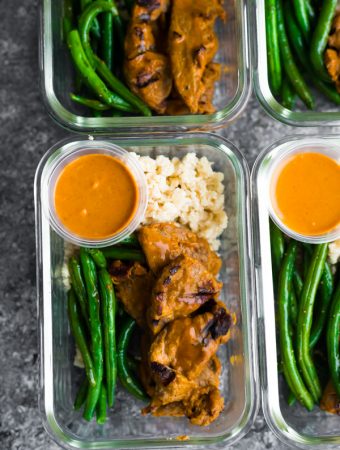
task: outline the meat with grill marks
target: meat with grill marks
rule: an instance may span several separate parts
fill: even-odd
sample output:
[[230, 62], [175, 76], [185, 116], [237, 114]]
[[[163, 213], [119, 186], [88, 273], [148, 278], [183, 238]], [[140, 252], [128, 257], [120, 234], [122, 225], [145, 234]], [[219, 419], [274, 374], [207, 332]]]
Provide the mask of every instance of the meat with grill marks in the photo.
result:
[[186, 227], [177, 224], [172, 222], [165, 222], [161, 223], [155, 223], [141, 227], [138, 234], [139, 240], [145, 254], [149, 266], [156, 275], [171, 261], [181, 255], [187, 255], [200, 261], [213, 275], [217, 275], [221, 267], [221, 261], [217, 254], [211, 250], [208, 243], [205, 239], [200, 238]]
[[163, 33], [162, 30], [165, 19], [163, 17], [167, 11], [169, 6], [169, 0], [137, 0], [133, 9], [125, 41], [125, 51], [124, 74], [130, 89], [149, 105], [154, 110], [159, 113], [164, 113], [167, 105], [166, 100], [170, 93], [172, 88], [172, 78], [169, 58], [164, 54], [160, 37]]
[[225, 13], [220, 0], [173, 0], [172, 5], [171, 22], [169, 32], [169, 51], [175, 86], [177, 91], [192, 114], [199, 112], [199, 101], [205, 90], [205, 85], [203, 81], [203, 77], [207, 66], [212, 60], [218, 48], [218, 41], [214, 29], [215, 20], [219, 17], [224, 19]]
[[118, 298], [122, 303], [126, 312], [135, 319], [140, 327], [145, 328], [146, 326], [146, 311], [150, 300], [150, 296], [154, 280], [153, 274], [138, 262], [133, 263], [121, 261], [115, 261], [110, 265], [109, 270]]
[[[177, 374], [182, 374], [190, 380], [197, 378], [211, 357], [215, 355], [219, 346], [223, 343], [227, 342], [230, 336], [230, 330], [233, 320], [223, 303], [212, 301], [210, 310], [201, 314], [196, 315], [192, 318], [188, 317], [175, 320], [164, 327], [162, 331], [157, 335], [151, 346], [149, 356], [151, 369], [157, 375], [161, 376], [161, 368], [164, 367], [164, 380], [172, 376], [172, 370]], [[166, 367], [171, 372], [165, 372]]]
[[155, 393], [149, 406], [143, 409], [143, 413], [150, 413], [155, 416], [187, 416], [193, 424], [200, 425], [207, 425], [213, 421], [220, 413], [224, 405], [223, 399], [219, 392], [219, 377], [221, 370], [221, 363], [215, 354], [204, 367], [200, 375], [194, 380], [190, 380], [182, 374], [177, 373], [175, 378], [169, 384], [159, 381], [156, 384]]
[[163, 268], [153, 288], [148, 311], [148, 317], [149, 327], [155, 335], [163, 328], [165, 324], [172, 321], [177, 318], [188, 316], [209, 300], [217, 297], [222, 287], [222, 283], [217, 281], [215, 277], [210, 273], [202, 263], [198, 260], [186, 255], [182, 255], [176, 258]]

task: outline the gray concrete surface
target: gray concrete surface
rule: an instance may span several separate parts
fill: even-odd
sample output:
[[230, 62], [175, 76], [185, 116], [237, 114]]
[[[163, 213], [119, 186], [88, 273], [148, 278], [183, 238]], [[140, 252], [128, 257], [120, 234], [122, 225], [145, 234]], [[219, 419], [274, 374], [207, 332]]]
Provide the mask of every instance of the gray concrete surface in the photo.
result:
[[[38, 330], [36, 309], [33, 183], [35, 170], [42, 155], [55, 142], [68, 134], [50, 119], [43, 104], [39, 89], [38, 48], [38, 0], [4, 2], [0, 0], [0, 31], [0, 263], [0, 450], [57, 450], [58, 446], [52, 442], [45, 432], [37, 409], [38, 351]], [[272, 120], [262, 110], [253, 96], [243, 116], [234, 124], [222, 133], [246, 155], [251, 166], [259, 152], [275, 140], [293, 133], [311, 133], [311, 130], [299, 130], [288, 127]], [[237, 450], [283, 449], [288, 447], [280, 443], [269, 429], [260, 412], [250, 433], [230, 448]]]

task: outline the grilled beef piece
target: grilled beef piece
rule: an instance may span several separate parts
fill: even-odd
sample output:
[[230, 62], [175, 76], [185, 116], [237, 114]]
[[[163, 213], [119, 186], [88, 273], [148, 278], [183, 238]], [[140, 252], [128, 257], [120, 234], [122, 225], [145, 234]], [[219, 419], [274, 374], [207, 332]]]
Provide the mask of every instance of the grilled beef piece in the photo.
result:
[[164, 113], [167, 105], [166, 101], [172, 89], [172, 78], [169, 58], [164, 54], [161, 36], [163, 36], [164, 16], [169, 7], [169, 0], [138, 0], [135, 4], [125, 40], [125, 53], [124, 72], [126, 80], [131, 90], [141, 98], [150, 108], [159, 113]]
[[114, 261], [109, 268], [110, 275], [115, 287], [118, 298], [122, 303], [126, 312], [135, 319], [140, 327], [145, 328], [146, 326], [146, 310], [150, 302], [150, 295], [154, 280], [154, 275], [138, 262], [130, 263], [122, 261]]
[[233, 321], [231, 316], [221, 302], [214, 302], [212, 310], [196, 316], [192, 318], [187, 317], [175, 320], [164, 327], [162, 331], [158, 334], [151, 345], [149, 355], [151, 366], [154, 362], [175, 370], [177, 374], [182, 374], [190, 380], [194, 380], [202, 371], [204, 367], [214, 354], [215, 355], [220, 344], [227, 342], [230, 336], [229, 330]]
[[[202, 425], [207, 425], [213, 421], [220, 413], [224, 406], [224, 402], [219, 392], [219, 377], [221, 370], [221, 364], [217, 356], [213, 356], [204, 367], [200, 375], [194, 380], [190, 380], [182, 374], [176, 373], [176, 377], [169, 383], [164, 386], [161, 382], [156, 383], [155, 394], [150, 404], [143, 411], [145, 414], [150, 413], [155, 416], [181, 416], [186, 415], [193, 424]], [[157, 380], [157, 370], [152, 373]]]
[[324, 54], [324, 60], [326, 68], [331, 78], [334, 82], [337, 90], [340, 94], [340, 14], [338, 13], [333, 20], [331, 32], [329, 36], [326, 50]]
[[177, 91], [185, 104], [189, 109], [191, 113], [195, 113], [199, 112], [199, 102], [206, 89], [203, 77], [208, 64], [211, 62], [217, 51], [218, 47], [218, 41], [214, 29], [214, 25], [217, 17], [225, 19], [225, 13], [220, 0], [173, 0], [172, 4], [171, 21], [169, 33], [169, 51], [171, 62], [172, 72]]
[[199, 237], [187, 228], [172, 222], [166, 222], [162, 223], [155, 223], [141, 227], [138, 234], [139, 240], [145, 254], [149, 266], [156, 275], [168, 264], [179, 256], [185, 254], [200, 261], [213, 275], [217, 275], [221, 267], [221, 259], [210, 248], [208, 242], [204, 239]]
[[212, 298], [216, 298], [222, 287], [222, 283], [218, 282], [214, 276], [210, 273], [200, 261], [184, 254], [176, 258], [163, 268], [153, 288], [148, 311], [148, 319], [149, 327], [155, 335], [163, 328], [165, 324], [177, 318], [187, 316], [196, 310], [203, 304]]

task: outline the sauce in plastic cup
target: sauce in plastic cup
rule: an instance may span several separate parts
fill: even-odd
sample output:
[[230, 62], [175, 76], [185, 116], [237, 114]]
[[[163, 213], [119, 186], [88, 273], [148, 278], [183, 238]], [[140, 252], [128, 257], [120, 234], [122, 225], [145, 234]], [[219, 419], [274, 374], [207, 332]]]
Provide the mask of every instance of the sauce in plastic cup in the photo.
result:
[[[47, 183], [47, 192], [43, 199], [44, 210], [48, 217], [51, 226], [57, 234], [67, 241], [80, 246], [93, 247], [102, 247], [116, 244], [132, 233], [138, 226], [143, 219], [147, 204], [147, 185], [144, 173], [137, 159], [127, 151], [107, 141], [96, 140], [84, 142], [75, 142], [56, 151], [53, 161], [49, 168]], [[124, 226], [115, 233], [105, 236], [96, 238], [92, 238], [81, 236], [70, 230], [59, 216], [56, 210], [55, 198], [56, 186], [64, 168], [84, 155], [95, 155], [97, 154], [106, 155], [112, 157], [123, 165], [131, 175], [135, 183], [137, 194], [136, 205], [131, 216]], [[114, 207], [111, 214], [115, 214]]]

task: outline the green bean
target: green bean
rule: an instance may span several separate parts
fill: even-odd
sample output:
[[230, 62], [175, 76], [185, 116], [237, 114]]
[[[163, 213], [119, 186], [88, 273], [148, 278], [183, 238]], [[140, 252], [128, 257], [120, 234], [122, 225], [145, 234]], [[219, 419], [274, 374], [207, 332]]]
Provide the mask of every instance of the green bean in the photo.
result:
[[[308, 41], [310, 33], [310, 26], [308, 10], [306, 5], [306, 1], [304, 0], [293, 0], [293, 6], [295, 11], [295, 15], [297, 19], [299, 26], [302, 31], [305, 38]], [[287, 9], [290, 8], [287, 4]]]
[[[284, 238], [282, 231], [277, 227], [273, 221], [270, 221], [271, 252], [272, 256], [272, 260], [274, 281], [275, 286], [277, 286], [278, 278], [284, 254], [285, 245]], [[297, 302], [294, 290], [292, 286], [291, 290], [289, 302], [290, 306], [290, 310], [292, 317], [292, 325], [296, 325], [297, 309]]]
[[145, 257], [142, 251], [135, 249], [124, 248], [122, 247], [120, 248], [118, 247], [113, 246], [111, 247], [102, 248], [101, 250], [106, 258], [117, 260], [125, 260], [138, 261], [143, 263], [147, 262], [146, 261]]
[[89, 99], [85, 97], [71, 93], [70, 92], [70, 96], [71, 100], [77, 103], [90, 108], [97, 111], [105, 111], [111, 109], [111, 106], [108, 105], [100, 102], [100, 101], [93, 99]]
[[[333, 276], [330, 265], [326, 261], [324, 269], [318, 290], [318, 296], [319, 300], [316, 306], [317, 306], [315, 313], [313, 315], [313, 321], [310, 338], [310, 347], [313, 348], [316, 344], [320, 338], [325, 325], [325, 323], [327, 316], [328, 310], [332, 295], [334, 286], [333, 280]], [[307, 274], [309, 268], [311, 257], [313, 251], [312, 246], [308, 244], [304, 244], [304, 248], [305, 250], [304, 254], [305, 274]]]
[[85, 281], [89, 305], [89, 319], [90, 327], [92, 356], [95, 370], [96, 382], [96, 386], [89, 388], [88, 394], [83, 415], [84, 419], [89, 420], [93, 417], [94, 412], [100, 393], [103, 374], [103, 347], [100, 314], [100, 307], [99, 296], [97, 286], [97, 278], [95, 265], [91, 257], [84, 248], [80, 248], [80, 259]]
[[131, 337], [135, 329], [136, 325], [135, 320], [128, 316], [122, 326], [120, 333], [118, 344], [118, 352], [117, 357], [118, 373], [119, 379], [124, 388], [130, 393], [137, 398], [144, 401], [148, 401], [149, 400], [139, 382], [131, 371], [127, 362], [127, 352]]
[[110, 70], [105, 64], [104, 62], [99, 59], [96, 55], [93, 55], [95, 67], [98, 72], [102, 78], [108, 85], [111, 89], [119, 94], [122, 98], [128, 102], [145, 116], [151, 116], [152, 113], [148, 106], [137, 96], [130, 91]]
[[295, 291], [296, 294], [298, 299], [300, 298], [303, 288], [303, 281], [296, 267], [295, 267], [293, 275], [293, 280]]
[[107, 418], [107, 394], [106, 389], [104, 384], [102, 384], [100, 394], [96, 408], [96, 411], [97, 423], [102, 425], [106, 422]]
[[332, 271], [329, 264], [326, 261], [319, 288], [320, 296], [316, 311], [315, 312], [313, 318], [313, 323], [311, 331], [310, 340], [310, 347], [313, 348], [319, 340], [323, 331], [325, 326], [331, 299], [333, 291], [333, 276]]
[[82, 13], [86, 8], [92, 1], [93, 0], [80, 0], [80, 6]]
[[79, 20], [79, 32], [81, 40], [82, 45], [88, 60], [91, 65], [95, 68], [94, 57], [94, 53], [91, 47], [89, 32], [94, 19], [101, 13], [109, 13], [112, 15], [118, 15], [118, 11], [114, 3], [110, 1], [102, 0], [97, 0], [92, 3], [90, 3], [87, 7], [82, 13]]
[[326, 69], [324, 61], [324, 54], [326, 47], [337, 5], [337, 0], [323, 0], [317, 23], [312, 36], [310, 48], [310, 61], [319, 79], [328, 82], [332, 81]]
[[305, 406], [308, 410], [312, 410], [313, 406], [313, 400], [310, 394], [306, 388], [298, 370], [295, 355], [294, 347], [292, 337], [290, 333], [290, 318], [289, 303], [292, 280], [296, 256], [297, 246], [295, 241], [291, 240], [289, 244], [288, 249], [284, 258], [280, 273], [279, 281], [278, 298], [279, 333], [281, 353], [285, 378], [292, 392], [301, 404]]
[[282, 232], [275, 224], [271, 219], [270, 222], [270, 229], [271, 249], [272, 263], [274, 274], [277, 279], [279, 273], [282, 261], [284, 254], [285, 246], [284, 237]]
[[314, 105], [314, 100], [311, 94], [309, 89], [299, 71], [295, 63], [289, 44], [286, 33], [282, 3], [282, 0], [277, 0], [277, 11], [278, 27], [278, 31], [280, 38], [280, 50], [285, 71], [287, 77], [291, 83], [295, 91], [308, 108], [313, 109]]
[[64, 0], [64, 4], [63, 25], [63, 37], [65, 41], [66, 41], [68, 33], [70, 32], [73, 27], [74, 17], [73, 4], [73, 0]]
[[68, 294], [68, 312], [70, 327], [77, 346], [82, 356], [84, 364], [87, 377], [89, 382], [91, 386], [96, 386], [95, 368], [87, 345], [84, 331], [81, 324], [77, 306], [76, 297], [73, 289], [71, 289]]
[[91, 47], [89, 32], [93, 19], [100, 13], [105, 12], [113, 15], [113, 21], [120, 21], [117, 8], [113, 2], [108, 2], [105, 0], [97, 0], [89, 7], [83, 13], [79, 21], [81, 41], [86, 55], [92, 67], [96, 69], [100, 75], [113, 90], [145, 116], [151, 116], [152, 112], [144, 102], [127, 88], [111, 71], [107, 64], [96, 55], [94, 53]]
[[136, 235], [135, 234], [131, 234], [118, 243], [117, 246], [128, 246], [133, 247], [140, 248], [140, 244], [138, 239]]
[[322, 93], [330, 100], [337, 105], [340, 105], [340, 94], [339, 94], [334, 86], [326, 83], [321, 80], [316, 76], [312, 74], [310, 74], [313, 83], [318, 90]]
[[340, 105], [340, 94], [336, 90], [334, 86], [329, 84], [325, 83], [321, 80], [314, 73], [311, 69], [310, 63], [307, 57], [308, 51], [304, 43], [304, 40], [302, 34], [297, 25], [293, 16], [291, 9], [287, 7], [286, 14], [286, 20], [287, 32], [296, 55], [298, 58], [302, 66], [307, 72], [309, 77], [316, 88], [335, 104]]
[[318, 402], [321, 396], [321, 388], [319, 380], [310, 352], [310, 334], [313, 316], [313, 311], [316, 294], [324, 269], [328, 248], [328, 244], [319, 244], [314, 247], [311, 263], [305, 281], [301, 296], [297, 330], [297, 353], [299, 366], [306, 384], [312, 395], [315, 402]]
[[[91, 28], [91, 32], [93, 36], [97, 39], [101, 39], [101, 35], [99, 22], [96, 17], [92, 24]], [[81, 0], [81, 12], [83, 12], [88, 6], [92, 1], [93, 0]]]
[[88, 325], [88, 304], [86, 290], [84, 282], [80, 264], [78, 258], [74, 256], [72, 256], [69, 261], [68, 265], [71, 282], [73, 288], [76, 295], [85, 324]]
[[117, 360], [116, 337], [115, 323], [116, 309], [116, 299], [114, 289], [110, 275], [104, 268], [99, 273], [98, 277], [102, 304], [102, 317], [104, 340], [105, 362], [105, 370], [107, 389], [107, 398], [109, 407], [112, 407], [114, 403], [115, 392], [117, 376]]
[[88, 248], [84, 249], [90, 254], [94, 262], [98, 268], [103, 269], [101, 268], [106, 268], [107, 264], [106, 259], [104, 255], [101, 250], [94, 248]]
[[[112, 71], [113, 53], [113, 17], [110, 11], [103, 14], [103, 26], [102, 49], [102, 56], [103, 60], [108, 68]], [[112, 4], [112, 0], [105, 0], [107, 1]]]
[[277, 26], [276, 0], [265, 0], [266, 28], [267, 56], [268, 54], [268, 71], [269, 79], [272, 91], [274, 95], [278, 95], [280, 91], [282, 82], [282, 76], [280, 56], [279, 42]]
[[293, 327], [296, 327], [297, 324], [298, 310], [296, 295], [293, 283], [292, 282], [291, 287], [289, 302], [289, 307], [291, 323]]
[[282, 83], [281, 93], [282, 105], [286, 108], [290, 110], [293, 110], [295, 103], [296, 95], [294, 90], [292, 86], [287, 77], [284, 77]]
[[82, 406], [84, 403], [86, 399], [89, 386], [87, 378], [85, 377], [82, 382], [77, 392], [77, 393], [74, 404], [74, 408], [75, 410], [79, 410]]
[[339, 349], [340, 331], [340, 281], [337, 286], [336, 290], [332, 299], [328, 323], [327, 328], [327, 347], [328, 359], [332, 382], [336, 391], [338, 396], [340, 396], [340, 353]]
[[309, 22], [313, 27], [316, 16], [313, 4], [312, 4], [311, 0], [305, 0], [305, 3], [308, 16], [309, 20]]
[[107, 104], [117, 109], [129, 112], [135, 112], [134, 108], [119, 96], [108, 89], [105, 84], [97, 75], [91, 66], [83, 50], [78, 31], [73, 29], [68, 36], [68, 45], [74, 62], [76, 67], [88, 85], [98, 97], [101, 100]]

